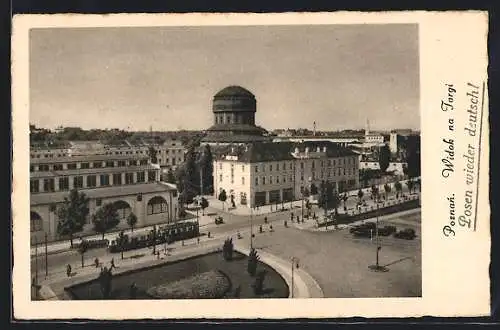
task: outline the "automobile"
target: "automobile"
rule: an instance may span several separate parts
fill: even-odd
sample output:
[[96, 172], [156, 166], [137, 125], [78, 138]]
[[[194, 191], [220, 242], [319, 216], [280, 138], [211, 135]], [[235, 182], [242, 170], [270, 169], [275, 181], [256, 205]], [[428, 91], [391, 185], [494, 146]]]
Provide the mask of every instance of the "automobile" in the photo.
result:
[[389, 226], [384, 226], [383, 228], [379, 228], [379, 230], [378, 232], [380, 236], [389, 236], [397, 231], [396, 227], [391, 225], [387, 225]]
[[416, 236], [415, 230], [411, 228], [407, 228], [403, 230], [401, 230], [399, 231], [394, 233], [394, 237], [397, 238], [403, 239], [410, 240], [414, 239]]
[[216, 225], [223, 224], [224, 222], [223, 218], [221, 216], [217, 216], [215, 219], [215, 223]]
[[371, 230], [375, 230], [376, 228], [376, 224], [373, 222], [367, 222], [350, 228], [350, 233], [352, 233], [355, 231], [362, 230], [366, 230], [369, 232], [371, 228]]

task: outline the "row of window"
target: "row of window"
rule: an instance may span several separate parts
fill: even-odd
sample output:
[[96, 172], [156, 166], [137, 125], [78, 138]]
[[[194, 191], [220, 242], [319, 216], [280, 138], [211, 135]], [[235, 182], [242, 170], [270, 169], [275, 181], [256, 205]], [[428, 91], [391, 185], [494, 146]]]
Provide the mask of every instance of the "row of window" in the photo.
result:
[[63, 170], [87, 169], [94, 168], [103, 168], [122, 167], [133, 166], [148, 165], [148, 159], [142, 159], [140, 160], [132, 160], [104, 161], [88, 162], [70, 163], [48, 164], [30, 165], [30, 172], [39, 171], [44, 172], [54, 170], [54, 171]]
[[[277, 166], [273, 166], [273, 164], [269, 164], [268, 167], [270, 172], [274, 171], [272, 170], [279, 171], [283, 171], [287, 169], [287, 165], [288, 167], [288, 169], [291, 170], [293, 169], [293, 163], [291, 162], [287, 163], [282, 163], [280, 167], [280, 163], [274, 164]], [[266, 164], [261, 164], [260, 167], [262, 172], [265, 172], [266, 170]], [[255, 165], [254, 170], [255, 168], [255, 173], [258, 173], [259, 171], [259, 165]]]
[[[316, 180], [317, 178], [324, 179], [326, 175], [327, 178], [338, 176], [347, 175], [355, 175], [357, 171], [353, 168], [338, 168], [337, 170], [333, 169], [332, 168], [329, 172], [327, 169], [325, 176], [325, 172], [321, 171], [318, 177], [315, 171], [311, 172], [311, 176], [312, 180]], [[300, 172], [300, 180], [304, 182], [304, 172]]]
[[[116, 185], [140, 183], [146, 183], [146, 175], [144, 171], [139, 172], [117, 173], [112, 174], [112, 185]], [[30, 180], [30, 193], [47, 192], [52, 192], [56, 191], [55, 186], [55, 178], [47, 178], [42, 180], [34, 179]], [[72, 176], [72, 187], [70, 184], [70, 177], [62, 177], [58, 178], [58, 187], [57, 191], [66, 191], [72, 188], [79, 189], [84, 188], [84, 176]], [[85, 188], [93, 188], [97, 187], [97, 175], [87, 175], [85, 178]], [[99, 186], [110, 186], [110, 174], [101, 174], [99, 177]], [[157, 175], [156, 171], [148, 171], [147, 182], [153, 182], [157, 181]]]

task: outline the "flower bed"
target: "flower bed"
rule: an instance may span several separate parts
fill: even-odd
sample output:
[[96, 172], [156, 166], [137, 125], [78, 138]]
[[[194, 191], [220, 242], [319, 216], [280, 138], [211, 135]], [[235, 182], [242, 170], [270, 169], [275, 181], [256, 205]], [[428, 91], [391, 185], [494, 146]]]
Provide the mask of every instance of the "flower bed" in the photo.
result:
[[156, 299], [212, 299], [223, 298], [227, 292], [231, 289], [231, 284], [229, 279], [225, 274], [220, 271], [214, 271], [210, 271], [195, 275], [191, 277], [173, 282], [152, 287], [147, 290], [147, 294]]

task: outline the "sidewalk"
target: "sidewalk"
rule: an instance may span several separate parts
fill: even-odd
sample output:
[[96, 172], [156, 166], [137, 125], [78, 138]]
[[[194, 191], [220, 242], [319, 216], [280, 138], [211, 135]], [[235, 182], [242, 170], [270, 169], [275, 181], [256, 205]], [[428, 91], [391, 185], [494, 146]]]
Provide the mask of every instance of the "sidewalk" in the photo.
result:
[[[298, 269], [294, 268], [293, 273], [293, 298], [323, 298], [324, 296], [322, 291], [319, 285], [312, 277], [299, 267]], [[271, 267], [283, 277], [289, 288], [289, 298], [292, 298], [292, 261], [287, 261], [260, 249], [257, 249], [261, 261]], [[246, 255], [249, 255], [249, 248], [240, 243], [235, 243], [235, 250]]]

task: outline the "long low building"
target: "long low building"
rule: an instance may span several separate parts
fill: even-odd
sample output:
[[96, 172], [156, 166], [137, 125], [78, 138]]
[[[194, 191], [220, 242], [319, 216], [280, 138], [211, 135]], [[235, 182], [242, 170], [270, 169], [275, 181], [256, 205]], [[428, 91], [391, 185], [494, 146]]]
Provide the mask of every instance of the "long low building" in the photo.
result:
[[310, 191], [312, 184], [319, 188], [322, 181], [328, 180], [334, 184], [334, 188], [338, 191], [353, 189], [359, 186], [359, 159], [358, 155], [347, 149], [331, 142], [307, 142], [301, 143], [279, 142], [270, 143], [262, 142], [233, 147], [226, 153], [214, 160], [214, 194], [217, 195], [225, 189], [229, 202], [232, 197], [237, 205], [252, 207], [300, 199], [305, 188]]
[[118, 228], [124, 228], [128, 227], [126, 219], [132, 211], [137, 217], [138, 221], [136, 226], [140, 227], [153, 224], [175, 222], [177, 214], [177, 190], [175, 186], [160, 182], [160, 166], [150, 163], [147, 155], [93, 155], [85, 156], [62, 157], [51, 159], [32, 159], [30, 166], [30, 184], [31, 234], [41, 240], [47, 233], [49, 240], [56, 240], [61, 238], [57, 230], [58, 219], [57, 210], [67, 197], [72, 189], [82, 192], [89, 198], [89, 213], [82, 234], [91, 233], [93, 226], [91, 219], [93, 214], [103, 205], [111, 203], [116, 207], [120, 221]]

